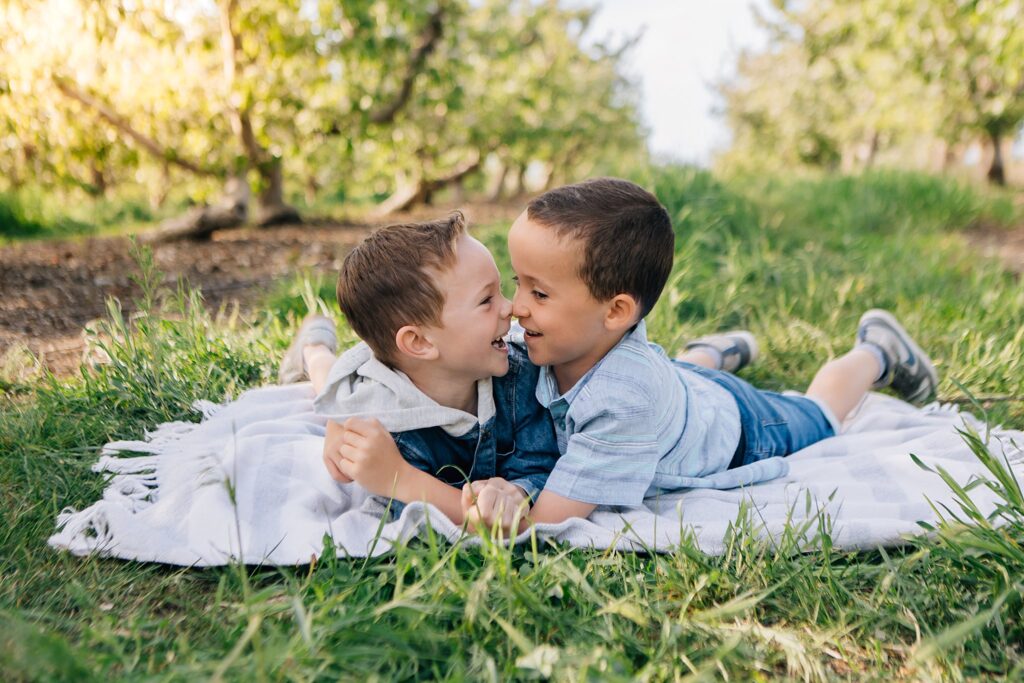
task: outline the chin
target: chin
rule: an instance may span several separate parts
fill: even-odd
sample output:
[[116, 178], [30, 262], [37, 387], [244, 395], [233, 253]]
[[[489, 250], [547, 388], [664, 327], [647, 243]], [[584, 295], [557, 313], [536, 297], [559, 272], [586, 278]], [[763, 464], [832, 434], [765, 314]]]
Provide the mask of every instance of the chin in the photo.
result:
[[509, 361], [508, 363], [507, 358], [504, 363], [496, 364], [493, 369], [492, 376], [499, 377], [503, 376], [507, 374], [510, 368]]
[[530, 360], [534, 365], [541, 366], [546, 364], [542, 353], [538, 350], [528, 347], [527, 348], [528, 356]]

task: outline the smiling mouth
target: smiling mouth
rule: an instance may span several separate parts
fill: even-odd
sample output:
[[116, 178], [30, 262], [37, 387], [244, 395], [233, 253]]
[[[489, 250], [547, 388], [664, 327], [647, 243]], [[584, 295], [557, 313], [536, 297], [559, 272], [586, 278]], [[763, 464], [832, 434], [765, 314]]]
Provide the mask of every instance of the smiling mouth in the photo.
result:
[[528, 338], [537, 338], [543, 336], [542, 333], [534, 332], [524, 328], [524, 336]]
[[499, 337], [491, 342], [491, 346], [495, 349], [499, 351], [507, 351], [507, 345], [505, 341], [502, 337]]

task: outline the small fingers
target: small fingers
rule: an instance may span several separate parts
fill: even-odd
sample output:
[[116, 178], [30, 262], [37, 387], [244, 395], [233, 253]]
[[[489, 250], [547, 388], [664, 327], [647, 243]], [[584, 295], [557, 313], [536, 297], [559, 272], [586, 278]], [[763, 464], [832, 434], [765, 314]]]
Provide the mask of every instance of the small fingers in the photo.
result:
[[325, 454], [323, 459], [326, 468], [329, 474], [333, 479], [342, 483], [350, 483], [352, 480], [342, 473], [331, 457], [330, 457]]
[[336, 465], [341, 474], [349, 480], [347, 481], [353, 481], [356, 479], [357, 471], [356, 464], [349, 460], [343, 457], [337, 459]]
[[346, 428], [342, 435], [340, 443], [343, 445], [356, 446], [361, 446], [366, 443], [367, 437], [361, 433]]
[[355, 462], [359, 462], [365, 459], [364, 451], [358, 447], [345, 443], [344, 443], [339, 446], [338, 453], [342, 458]]

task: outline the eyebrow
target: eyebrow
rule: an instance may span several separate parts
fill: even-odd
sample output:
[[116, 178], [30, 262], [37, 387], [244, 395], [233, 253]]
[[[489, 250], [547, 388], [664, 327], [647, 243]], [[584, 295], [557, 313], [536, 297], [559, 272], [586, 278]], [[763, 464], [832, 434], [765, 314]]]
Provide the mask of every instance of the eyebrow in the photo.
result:
[[512, 276], [517, 283], [523, 279], [531, 280], [536, 285], [543, 289], [549, 289], [549, 286], [545, 282], [538, 278], [529, 275], [525, 275], [521, 277], [517, 275]]

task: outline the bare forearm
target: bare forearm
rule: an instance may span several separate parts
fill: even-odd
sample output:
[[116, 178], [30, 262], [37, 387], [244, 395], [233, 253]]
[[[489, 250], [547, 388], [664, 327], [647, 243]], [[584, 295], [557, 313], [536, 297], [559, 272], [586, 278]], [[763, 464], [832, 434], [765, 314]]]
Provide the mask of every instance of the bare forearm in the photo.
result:
[[[593, 504], [572, 500], [547, 491], [542, 491], [536, 503], [530, 511], [525, 524], [542, 523], [560, 523], [572, 517], [586, 518], [597, 506]], [[521, 524], [520, 531], [524, 528]]]
[[464, 521], [464, 515], [461, 503], [461, 491], [420, 470], [410, 467], [402, 476], [396, 486], [395, 497], [403, 503], [426, 502], [435, 506], [450, 519], [453, 523], [461, 525]]

